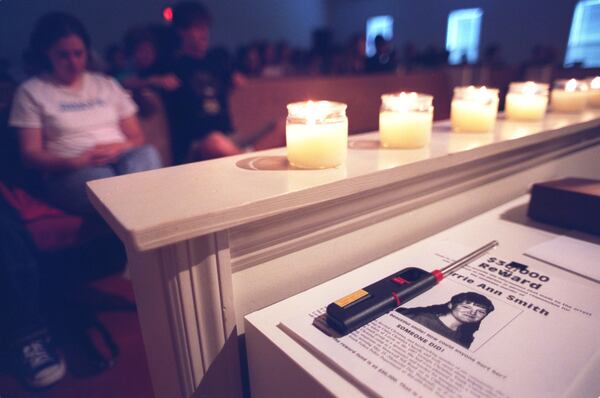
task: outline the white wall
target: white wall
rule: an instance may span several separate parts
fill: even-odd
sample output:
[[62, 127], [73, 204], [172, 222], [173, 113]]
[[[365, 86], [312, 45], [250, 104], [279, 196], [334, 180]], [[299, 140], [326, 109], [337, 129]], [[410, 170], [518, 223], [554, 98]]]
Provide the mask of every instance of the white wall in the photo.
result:
[[[165, 0], [0, 0], [0, 57], [7, 57], [17, 68], [35, 21], [46, 12], [53, 10], [67, 11], [79, 17], [87, 27], [92, 38], [94, 48], [102, 53], [108, 45], [120, 39], [129, 27], [149, 22], [161, 23], [161, 11], [164, 6], [176, 2]], [[212, 43], [227, 46], [231, 49], [255, 39], [288, 40], [292, 45], [309, 47], [312, 29], [323, 27], [326, 23], [323, 0], [304, 0], [300, 1], [278, 0], [205, 0], [204, 2], [212, 12], [214, 21], [212, 36]]]
[[577, 0], [353, 0], [326, 0], [329, 23], [333, 30], [336, 40], [343, 41], [353, 34], [364, 30], [367, 18], [373, 16], [387, 14], [394, 16], [394, 44], [399, 51], [407, 42], [413, 42], [420, 50], [430, 45], [445, 48], [447, 18], [450, 11], [461, 8], [481, 7], [484, 12], [481, 37], [481, 49], [492, 43], [498, 43], [501, 47], [502, 56], [508, 63], [519, 63], [528, 57], [532, 46], [538, 44], [553, 46], [559, 50], [559, 56], [563, 57], [568, 37], [572, 16]]

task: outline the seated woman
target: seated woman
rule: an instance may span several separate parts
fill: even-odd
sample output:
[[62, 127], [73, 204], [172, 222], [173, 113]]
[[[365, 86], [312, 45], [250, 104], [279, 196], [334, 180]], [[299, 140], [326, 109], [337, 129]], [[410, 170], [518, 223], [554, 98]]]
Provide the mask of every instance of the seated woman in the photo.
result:
[[82, 215], [93, 214], [94, 210], [87, 198], [85, 190], [86, 181], [158, 168], [162, 165], [158, 153], [154, 147], [144, 144], [144, 138], [136, 114], [137, 108], [127, 94], [114, 79], [86, 71], [90, 41], [88, 34], [80, 21], [69, 14], [54, 12], [45, 15], [37, 22], [30, 40], [30, 60], [37, 74], [19, 87], [15, 96], [9, 123], [18, 129], [23, 162], [28, 166], [38, 170], [43, 174], [43, 191], [47, 200], [66, 211]]

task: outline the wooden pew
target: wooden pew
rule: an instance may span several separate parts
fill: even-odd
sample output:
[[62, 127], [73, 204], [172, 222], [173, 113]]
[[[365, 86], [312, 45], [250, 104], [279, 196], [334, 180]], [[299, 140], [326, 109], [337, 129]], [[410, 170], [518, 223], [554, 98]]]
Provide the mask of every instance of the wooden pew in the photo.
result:
[[[369, 75], [293, 77], [272, 79], [264, 78], [250, 79], [245, 86], [239, 88], [232, 92], [230, 110], [235, 128], [243, 133], [250, 133], [264, 129], [274, 122], [283, 121], [287, 114], [286, 105], [291, 102], [322, 99], [348, 103], [349, 133], [355, 133], [374, 131], [378, 130], [378, 117], [381, 94], [400, 91], [415, 91], [434, 95], [434, 120], [448, 119], [453, 85], [459, 84], [458, 77], [469, 79], [461, 84], [480, 84], [501, 89], [501, 110], [509, 82], [523, 80], [522, 71], [519, 67], [490, 68], [486, 67], [465, 66], [441, 68], [436, 70], [421, 70], [391, 74]], [[140, 117], [143, 127], [149, 141], [157, 146], [166, 165], [170, 164], [169, 131], [164, 107], [156, 94], [148, 93], [143, 96], [157, 111]], [[551, 73], [555, 79], [575, 77], [580, 78], [600, 74], [600, 69], [558, 68]], [[282, 145], [283, 138], [271, 136], [261, 142], [259, 149], [265, 149]], [[465, 75], [463, 69], [471, 71]]]
[[276, 120], [284, 119], [287, 114], [286, 105], [291, 102], [307, 100], [329, 100], [343, 102], [348, 104], [347, 114], [349, 119], [349, 133], [373, 131], [378, 129], [378, 118], [380, 103], [380, 96], [385, 93], [401, 91], [415, 91], [434, 95], [434, 118], [438, 120], [448, 118], [451, 94], [444, 71], [417, 71], [419, 72], [376, 75], [309, 77], [300, 77], [277, 79], [253, 79], [233, 93], [231, 100], [231, 111], [234, 124], [239, 130], [248, 132], [258, 130]]
[[596, 76], [600, 76], [600, 68], [583, 68], [574, 67], [570, 68], [555, 68], [553, 75], [553, 79], [569, 79], [574, 78], [579, 79], [583, 79]]
[[152, 90], [145, 89], [134, 95], [134, 98], [139, 107], [138, 117], [147, 142], [155, 146], [160, 154], [163, 165], [168, 166], [172, 164], [170, 128], [164, 103], [159, 94]]

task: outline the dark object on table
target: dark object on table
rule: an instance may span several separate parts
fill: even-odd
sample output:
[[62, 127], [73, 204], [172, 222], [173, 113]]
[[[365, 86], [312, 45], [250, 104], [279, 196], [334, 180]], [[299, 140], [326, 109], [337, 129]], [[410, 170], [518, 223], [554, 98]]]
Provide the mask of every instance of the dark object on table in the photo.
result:
[[535, 220], [561, 227], [578, 230], [600, 236], [600, 180], [577, 178], [566, 178], [564, 179], [533, 184], [528, 212], [528, 216]]

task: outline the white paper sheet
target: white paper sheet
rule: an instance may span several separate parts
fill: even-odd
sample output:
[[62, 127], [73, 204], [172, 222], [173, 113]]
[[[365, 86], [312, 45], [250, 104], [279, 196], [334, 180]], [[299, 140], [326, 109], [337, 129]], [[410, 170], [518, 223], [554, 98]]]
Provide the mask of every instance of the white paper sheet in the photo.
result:
[[593, 279], [600, 282], [600, 245], [591, 243], [585, 241], [564, 236], [560, 236], [532, 247], [526, 251], [526, 255], [559, 267]]
[[[539, 264], [522, 271], [511, 267], [510, 259], [500, 259], [492, 254], [450, 275], [437, 286], [403, 306], [425, 308], [448, 301], [458, 293], [476, 292], [490, 299], [495, 308], [481, 322], [468, 348], [419, 322], [393, 311], [343, 337], [329, 337], [312, 325], [313, 320], [324, 312], [324, 307], [283, 321], [279, 326], [288, 334], [370, 396], [387, 397], [464, 397], [495, 398], [518, 397], [570, 397], [581, 392], [600, 391], [595, 372], [599, 367], [600, 290], [586, 288], [555, 275], [547, 277], [544, 271], [549, 265]], [[457, 250], [445, 246], [436, 252], [426, 253], [420, 258], [413, 259], [410, 264], [439, 264], [441, 259], [457, 258]]]

